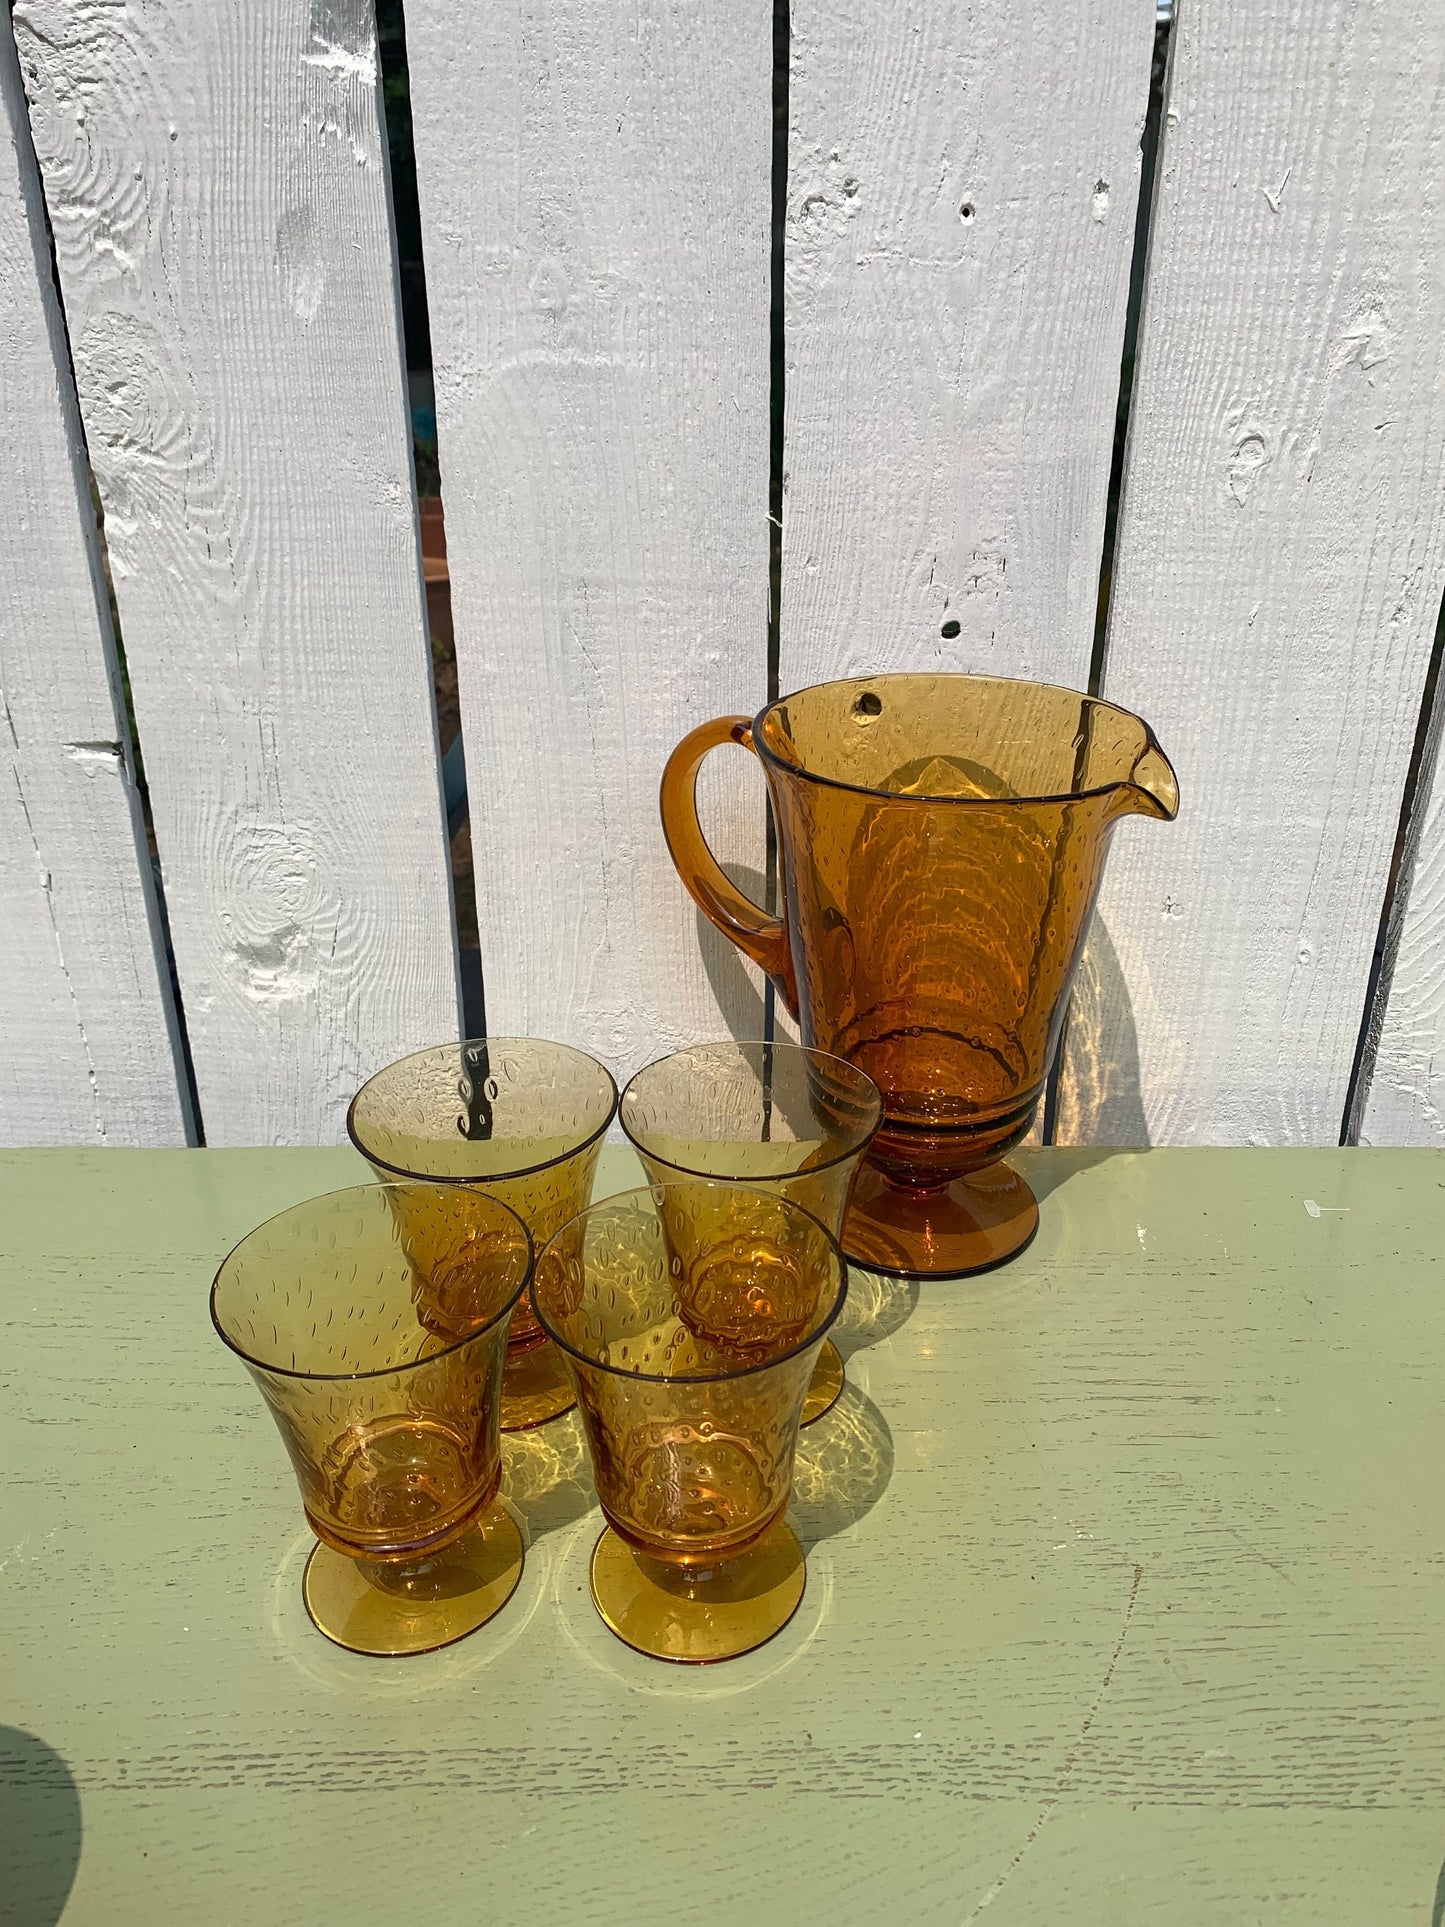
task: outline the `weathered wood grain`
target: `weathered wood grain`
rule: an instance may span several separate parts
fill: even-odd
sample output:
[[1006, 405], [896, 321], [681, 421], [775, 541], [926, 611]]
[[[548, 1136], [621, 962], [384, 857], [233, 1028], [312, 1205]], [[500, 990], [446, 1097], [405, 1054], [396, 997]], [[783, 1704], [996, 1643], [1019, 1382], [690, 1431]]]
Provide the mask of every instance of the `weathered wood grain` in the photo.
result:
[[[766, 697], [769, 222], [771, 10], [763, 0], [699, 11], [676, 0], [504, 0], [482, 7], [412, 0], [408, 40], [459, 678], [472, 802], [472, 836], [489, 1026], [565, 1037], [597, 1051], [622, 1076], [670, 1047], [720, 1034], [761, 1035], [761, 996], [735, 951], [699, 922], [669, 864], [658, 824], [657, 787], [665, 757], [687, 728], [720, 713], [755, 710]], [[737, 754], [708, 775], [720, 856], [761, 873], [764, 817], [760, 776]]]
[[0, 433], [7, 453], [0, 475], [0, 680], [5, 714], [0, 739], [0, 1143], [173, 1145], [187, 1142], [188, 1121], [148, 856], [132, 777], [82, 442], [52, 278], [44, 212], [13, 41], [0, 22]]
[[1154, 22], [1149, 0], [1096, 0], [1061, 10], [973, 0], [929, 0], [900, 13], [867, 0], [793, 0], [786, 284], [786, 430], [780, 688], [882, 669], [959, 668], [1088, 685]]
[[1438, 690], [1416, 804], [1417, 820], [1407, 828], [1407, 846], [1411, 860], [1401, 875], [1396, 924], [1390, 936], [1388, 984], [1369, 1070], [1371, 1080], [1361, 1108], [1359, 1142], [1372, 1145], [1426, 1145], [1445, 1150], [1445, 761], [1439, 750], [1445, 727], [1445, 691]]
[[1336, 0], [1282, 9], [1218, 0], [1180, 10], [1175, 26], [1115, 568], [1103, 693], [1146, 715], [1176, 763], [1184, 801], [1177, 825], [1122, 830], [1103, 893], [1095, 1000], [1076, 1025], [1058, 1113], [1061, 1140], [1290, 1143], [1338, 1141], [1445, 568], [1445, 150], [1440, 136], [1445, 18], [1431, 0]]
[[372, 12], [366, 0], [270, 0], [258, 7], [215, 7], [202, 0], [23, 0], [13, 15], [56, 248], [83, 419], [100, 490], [204, 1124], [210, 1143], [335, 1140], [351, 1093], [381, 1062], [457, 1028], [455, 955], [398, 326]]
[[[1445, 1743], [1440, 1358], [1445, 1197], [1434, 1153], [1337, 1151], [1036, 1152], [1025, 1167], [1043, 1202], [1039, 1238], [1013, 1265], [962, 1286], [885, 1286], [855, 1274], [846, 1394], [803, 1444], [794, 1519], [811, 1550], [800, 1616], [766, 1649], [718, 1669], [671, 1669], [628, 1652], [600, 1625], [586, 1595], [586, 1559], [599, 1528], [574, 1417], [507, 1444], [507, 1489], [531, 1533], [522, 1588], [494, 1625], [448, 1651], [391, 1664], [331, 1649], [307, 1624], [298, 1591], [307, 1535], [290, 1466], [253, 1385], [210, 1330], [204, 1292], [214, 1263], [246, 1228], [290, 1202], [365, 1174], [351, 1152], [27, 1153], [1, 1158], [0, 1572], [7, 1651], [7, 1718], [55, 1749], [52, 1832], [24, 1839], [22, 1870], [59, 1850], [67, 1773], [80, 1795], [83, 1840], [66, 1927], [391, 1926], [415, 1916], [518, 1927], [755, 1927], [1079, 1923], [1411, 1927], [1429, 1917], [1442, 1857]], [[631, 1157], [607, 1152], [599, 1192], [631, 1182]]]

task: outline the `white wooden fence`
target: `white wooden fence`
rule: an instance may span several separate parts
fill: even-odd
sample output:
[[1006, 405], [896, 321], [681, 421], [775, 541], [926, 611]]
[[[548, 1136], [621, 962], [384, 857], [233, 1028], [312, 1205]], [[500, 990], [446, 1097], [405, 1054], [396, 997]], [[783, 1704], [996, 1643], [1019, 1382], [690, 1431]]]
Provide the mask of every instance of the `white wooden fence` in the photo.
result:
[[[1154, 0], [1028, 7], [1011, 0], [791, 0], [784, 297], [782, 602], [771, 652], [768, 614], [774, 24], [770, 0], [407, 0], [409, 59], [488, 1022], [580, 1042], [624, 1074], [670, 1045], [762, 1025], [759, 984], [699, 923], [666, 861], [654, 801], [664, 755], [690, 724], [830, 675], [932, 663], [1096, 685], [1150, 718], [1177, 764], [1185, 803], [1176, 826], [1123, 827], [1076, 994], [1053, 1115], [1060, 1141], [1445, 1144], [1445, 804], [1426, 696], [1445, 571], [1445, 13], [1435, 0], [1180, 0], [1173, 29], [1106, 637], [1093, 638], [1154, 32]], [[0, 1142], [143, 1144], [333, 1141], [352, 1089], [389, 1057], [458, 1031], [457, 961], [421, 582], [376, 41], [369, 0], [19, 0], [1, 38], [0, 638], [4, 687]], [[89, 477], [99, 493], [200, 1117], [192, 1118], [167, 952], [138, 811]], [[719, 849], [752, 874], [765, 869], [762, 781], [744, 757], [719, 757], [707, 780]]]

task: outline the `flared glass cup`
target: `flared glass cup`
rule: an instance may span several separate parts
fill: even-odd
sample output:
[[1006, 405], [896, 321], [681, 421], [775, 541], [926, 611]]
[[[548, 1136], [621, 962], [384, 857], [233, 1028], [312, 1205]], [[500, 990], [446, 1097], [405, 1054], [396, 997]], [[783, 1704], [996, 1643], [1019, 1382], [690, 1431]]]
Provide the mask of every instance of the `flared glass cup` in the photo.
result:
[[603, 1200], [561, 1229], [541, 1254], [533, 1291], [536, 1312], [573, 1373], [606, 1526], [590, 1565], [593, 1600], [606, 1624], [625, 1642], [657, 1658], [696, 1663], [731, 1658], [762, 1643], [785, 1625], [802, 1597], [806, 1572], [800, 1545], [785, 1519], [803, 1403], [822, 1343], [846, 1295], [846, 1269], [835, 1240], [818, 1220], [785, 1198], [737, 1184], [684, 1180]]
[[[508, 1205], [525, 1223], [538, 1251], [561, 1225], [584, 1208], [590, 1199], [598, 1158], [617, 1105], [617, 1085], [603, 1064], [574, 1047], [533, 1038], [483, 1037], [428, 1048], [388, 1066], [361, 1087], [346, 1119], [349, 1137], [383, 1182], [403, 1178], [479, 1188]], [[527, 1430], [572, 1408], [571, 1381], [525, 1300], [513, 1317], [503, 1385], [502, 1430]]]
[[[664, 1185], [690, 1175], [743, 1184], [776, 1193], [805, 1208], [837, 1237], [860, 1162], [882, 1119], [882, 1099], [871, 1078], [839, 1058], [789, 1043], [744, 1041], [702, 1044], [673, 1053], [641, 1070], [623, 1091], [618, 1120], [637, 1151], [651, 1183]], [[833, 1406], [844, 1384], [843, 1360], [831, 1338], [823, 1344], [804, 1405], [802, 1424], [810, 1424]]]
[[391, 1655], [431, 1650], [478, 1628], [505, 1604], [520, 1577], [523, 1550], [517, 1526], [497, 1500], [502, 1471], [498, 1422], [508, 1322], [531, 1277], [533, 1245], [518, 1215], [494, 1198], [458, 1186], [357, 1186], [299, 1204], [253, 1230], [222, 1262], [212, 1287], [210, 1312], [219, 1337], [243, 1360], [272, 1415], [292, 1461], [308, 1523], [318, 1539], [302, 1580], [306, 1608], [322, 1633], [355, 1652]]

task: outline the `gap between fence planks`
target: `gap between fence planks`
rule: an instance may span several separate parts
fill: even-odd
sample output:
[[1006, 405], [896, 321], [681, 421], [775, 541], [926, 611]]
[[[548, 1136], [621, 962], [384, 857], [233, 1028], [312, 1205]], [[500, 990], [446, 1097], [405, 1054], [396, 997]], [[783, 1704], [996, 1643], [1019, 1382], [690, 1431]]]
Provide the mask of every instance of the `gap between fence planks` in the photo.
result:
[[456, 963], [419, 561], [374, 37], [370, 6], [279, 0], [241, 9], [193, 0], [146, 0], [127, 6], [23, 0], [13, 15], [52, 226], [83, 418], [102, 501], [204, 1127], [211, 1144], [336, 1140], [353, 1089], [385, 1060], [457, 1029]]
[[[766, 0], [694, 11], [613, 0], [500, 0], [484, 8], [411, 0], [408, 45], [458, 663], [489, 1028], [565, 1037], [597, 1052], [620, 1076], [675, 1046], [724, 1033], [762, 1034], [759, 979], [697, 915], [671, 868], [658, 826], [657, 787], [665, 757], [687, 729], [719, 713], [755, 711], [766, 698], [769, 228], [772, 18]], [[765, 820], [760, 777], [735, 750], [706, 773], [718, 849], [760, 893]]]
[[1445, 1149], [1445, 762], [1439, 750], [1445, 727], [1445, 683], [1438, 684], [1407, 847], [1410, 857], [1399, 881], [1396, 924], [1383, 983], [1385, 1002], [1377, 1017], [1379, 1036], [1374, 1048], [1371, 1082], [1363, 1103], [1359, 1142], [1374, 1145], [1419, 1145]]
[[1149, 717], [1177, 765], [1183, 800], [1177, 825], [1120, 831], [1075, 1002], [1057, 1131], [1060, 1141], [1311, 1144], [1338, 1141], [1445, 568], [1445, 150], [1437, 134], [1445, 45], [1432, 1], [1332, 0], [1292, 13], [1226, 0], [1181, 12], [1175, 25], [1108, 633], [1104, 693]]
[[110, 621], [97, 552], [95, 525], [21, 83], [8, 25], [0, 24], [0, 337], [5, 344], [0, 413], [7, 456], [0, 478], [0, 642], [4, 716], [0, 737], [0, 1144], [175, 1146], [189, 1141], [189, 1119], [149, 862], [128, 756]]

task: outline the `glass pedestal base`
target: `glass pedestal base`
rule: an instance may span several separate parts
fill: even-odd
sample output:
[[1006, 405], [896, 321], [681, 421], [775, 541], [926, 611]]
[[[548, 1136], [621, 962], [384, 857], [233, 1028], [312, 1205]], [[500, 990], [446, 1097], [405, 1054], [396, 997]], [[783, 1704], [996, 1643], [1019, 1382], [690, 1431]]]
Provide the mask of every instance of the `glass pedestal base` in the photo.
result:
[[461, 1537], [414, 1565], [358, 1561], [320, 1543], [312, 1550], [303, 1575], [303, 1596], [310, 1619], [328, 1639], [352, 1652], [385, 1657], [419, 1654], [453, 1643], [484, 1625], [505, 1605], [517, 1586], [523, 1567], [523, 1543], [516, 1523], [501, 1504], [494, 1502]]
[[855, 1182], [839, 1242], [850, 1261], [875, 1272], [910, 1278], [956, 1278], [984, 1271], [1008, 1261], [1028, 1246], [1038, 1227], [1038, 1205], [1026, 1181], [1002, 1160], [931, 1192], [913, 1192], [894, 1186], [865, 1162]]
[[603, 1621], [620, 1640], [650, 1657], [688, 1664], [707, 1664], [736, 1657], [764, 1644], [788, 1624], [803, 1596], [806, 1572], [802, 1548], [791, 1528], [780, 1518], [763, 1537], [739, 1555], [703, 1573], [689, 1573], [633, 1549], [609, 1527], [598, 1540], [591, 1560], [590, 1583], [593, 1601]]

